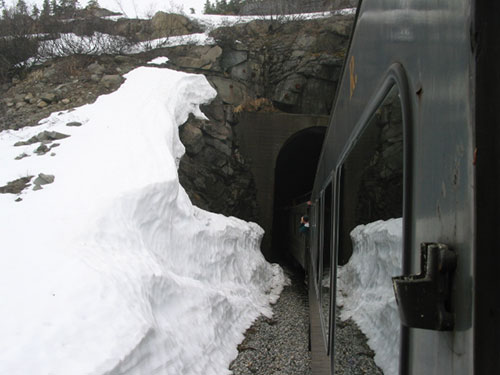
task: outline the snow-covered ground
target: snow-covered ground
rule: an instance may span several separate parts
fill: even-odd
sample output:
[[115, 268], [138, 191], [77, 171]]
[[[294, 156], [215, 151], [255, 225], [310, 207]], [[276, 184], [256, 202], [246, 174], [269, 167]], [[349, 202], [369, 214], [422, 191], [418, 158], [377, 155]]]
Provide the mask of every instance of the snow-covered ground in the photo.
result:
[[[40, 42], [36, 58], [31, 58], [19, 65], [30, 65], [42, 63], [52, 58], [80, 54], [96, 55], [107, 54], [136, 54], [154, 49], [186, 45], [215, 45], [215, 40], [209, 35], [212, 30], [222, 26], [228, 27], [243, 23], [247, 23], [257, 19], [270, 19], [274, 16], [229, 16], [219, 15], [189, 14], [188, 17], [194, 20], [204, 27], [204, 32], [178, 36], [165, 37], [131, 44], [123, 37], [94, 32], [91, 36], [80, 36], [73, 33], [60, 34], [58, 39], [42, 41]], [[313, 13], [296, 15], [287, 15], [282, 17], [282, 21], [298, 19], [312, 19], [328, 17], [332, 12]], [[347, 15], [355, 12], [355, 8], [346, 8], [332, 13]]]
[[42, 41], [39, 43], [38, 52], [36, 58], [31, 58], [21, 64], [30, 65], [42, 63], [52, 58], [57, 57], [71, 56], [77, 54], [82, 55], [123, 54], [135, 54], [156, 49], [184, 45], [212, 45], [216, 42], [206, 33], [198, 33], [186, 35], [166, 37], [132, 44], [127, 41], [124, 37], [116, 36], [95, 32], [89, 36], [80, 36], [73, 33], [68, 33], [60, 34], [58, 39]]
[[342, 306], [342, 312], [341, 319], [346, 320], [352, 318], [368, 338], [368, 344], [375, 352], [375, 362], [383, 370], [385, 375], [397, 375], [399, 360], [399, 330], [400, 324], [398, 311], [392, 287], [391, 276], [401, 276], [402, 234], [402, 219], [391, 219], [387, 221], [378, 221], [357, 227], [350, 233], [353, 244], [353, 255], [346, 265], [338, 269], [338, 282], [337, 304]]
[[[266, 262], [259, 250], [263, 230], [255, 224], [203, 211], [193, 206], [178, 180], [177, 167], [184, 150], [178, 136], [178, 126], [187, 120], [189, 112], [203, 118], [199, 105], [210, 101], [217, 94], [204, 77], [151, 66], [138, 68], [127, 74], [125, 83], [114, 93], [101, 97], [93, 104], [51, 115], [38, 126], [0, 133], [0, 187], [17, 178], [42, 174], [54, 176], [53, 182], [36, 191], [29, 187], [19, 196], [0, 193], [0, 301], [0, 375], [81, 375], [120, 374], [215, 375], [228, 374], [230, 361], [237, 355], [237, 345], [243, 340], [243, 333], [258, 315], [271, 315], [270, 303], [277, 299], [285, 281], [281, 268]], [[59, 145], [41, 157], [32, 153], [41, 143], [13, 147], [17, 141], [24, 141], [46, 130], [63, 133], [70, 137], [56, 141]], [[15, 160], [22, 152], [30, 156]]]

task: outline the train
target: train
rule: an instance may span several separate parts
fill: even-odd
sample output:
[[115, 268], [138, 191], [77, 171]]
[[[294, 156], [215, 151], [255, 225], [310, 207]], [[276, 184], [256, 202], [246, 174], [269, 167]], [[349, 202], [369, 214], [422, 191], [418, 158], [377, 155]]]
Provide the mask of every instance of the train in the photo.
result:
[[[500, 151], [500, 113], [497, 103], [500, 99], [500, 71], [498, 64], [500, 45], [500, 3], [468, 0], [361, 0], [358, 7], [342, 74], [335, 98], [310, 197], [289, 208], [289, 247], [294, 258], [307, 272], [309, 293], [313, 375], [335, 374], [336, 316], [336, 277], [338, 268], [347, 263], [353, 251], [349, 234], [356, 225], [391, 217], [402, 217], [402, 275], [391, 280], [399, 309], [400, 339], [398, 373], [402, 375], [500, 375], [500, 253], [496, 241], [500, 226]], [[310, 219], [308, 239], [298, 233], [299, 219], [306, 212]]]

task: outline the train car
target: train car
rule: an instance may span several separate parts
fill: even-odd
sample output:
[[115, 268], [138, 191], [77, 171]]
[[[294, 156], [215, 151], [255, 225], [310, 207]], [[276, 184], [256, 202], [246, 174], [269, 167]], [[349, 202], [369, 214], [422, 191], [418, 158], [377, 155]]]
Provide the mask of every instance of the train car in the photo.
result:
[[360, 0], [340, 85], [337, 92], [312, 192], [310, 252], [308, 256], [311, 320], [311, 337], [314, 374], [335, 374], [335, 310], [337, 269], [348, 261], [352, 251], [349, 234], [356, 225], [390, 217], [403, 217], [401, 276], [393, 280], [400, 317], [400, 340], [398, 372], [403, 375], [489, 375], [500, 374], [500, 307], [499, 252], [495, 239], [499, 229], [500, 114], [496, 103], [500, 98], [500, 70], [497, 66], [500, 47], [500, 4], [496, 2], [461, 0]]
[[301, 227], [303, 224], [303, 218], [306, 217], [308, 222], [309, 221], [310, 208], [307, 199], [306, 201], [296, 202], [292, 205], [280, 209], [282, 212], [281, 216], [286, 218], [286, 222], [282, 223], [286, 226], [286, 235], [284, 240], [280, 240], [283, 242], [282, 247], [287, 250], [281, 252], [289, 256], [289, 259], [285, 259], [288, 263], [304, 270], [308, 269], [309, 243], [309, 222], [307, 228], [302, 231]]

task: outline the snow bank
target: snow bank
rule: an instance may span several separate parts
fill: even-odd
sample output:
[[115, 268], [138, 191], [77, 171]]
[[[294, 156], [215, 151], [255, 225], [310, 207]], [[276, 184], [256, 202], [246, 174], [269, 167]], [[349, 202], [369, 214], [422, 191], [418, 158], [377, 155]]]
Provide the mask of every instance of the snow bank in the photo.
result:
[[[2, 242], [0, 253], [0, 373], [12, 375], [147, 374], [229, 374], [228, 366], [237, 353], [236, 345], [243, 340], [243, 333], [259, 314], [271, 315], [270, 303], [277, 299], [285, 280], [281, 268], [266, 262], [259, 250], [263, 230], [255, 224], [203, 211], [193, 206], [178, 180], [177, 165], [184, 151], [178, 136], [178, 126], [186, 121], [190, 112], [203, 118], [199, 105], [210, 101], [217, 94], [204, 77], [153, 67], [143, 67], [126, 74], [126, 81], [118, 91], [100, 98], [93, 104], [62, 113], [55, 113], [35, 127], [0, 133], [0, 186], [17, 178], [45, 173], [55, 177], [54, 182], [37, 191], [28, 188], [20, 195], [22, 201], [12, 194], [0, 194], [0, 227]], [[28, 139], [44, 130], [55, 131], [71, 136], [56, 142], [61, 144], [42, 157], [32, 153], [40, 144], [12, 147], [15, 142]], [[13, 159], [23, 152], [31, 156], [18, 160]], [[65, 126], [78, 121], [82, 126]]]
[[342, 306], [341, 315], [341, 320], [353, 319], [368, 338], [368, 344], [375, 352], [375, 362], [383, 370], [385, 375], [398, 375], [399, 343], [399, 332], [400, 322], [396, 303], [393, 291], [391, 277], [401, 275], [402, 233], [402, 219], [391, 219], [387, 221], [380, 221], [356, 227], [351, 233], [351, 237], [353, 244], [353, 255], [345, 266], [339, 267], [338, 276], [338, 282], [337, 305]]

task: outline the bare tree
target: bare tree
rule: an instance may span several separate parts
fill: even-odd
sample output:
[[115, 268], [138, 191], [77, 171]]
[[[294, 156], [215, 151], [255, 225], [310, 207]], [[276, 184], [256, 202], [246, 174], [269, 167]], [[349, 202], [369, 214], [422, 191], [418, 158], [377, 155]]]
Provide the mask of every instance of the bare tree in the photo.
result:
[[0, 78], [3, 82], [22, 69], [23, 63], [26, 60], [36, 52], [38, 42], [36, 38], [31, 35], [35, 29], [35, 24], [29, 15], [25, 1], [18, 1], [15, 7], [7, 7], [2, 2], [2, 17], [0, 21]]
[[58, 39], [41, 42], [38, 50], [34, 58], [35, 61], [44, 61], [56, 57], [76, 55], [89, 55], [112, 54], [122, 54], [129, 50], [132, 44], [127, 38], [94, 32], [91, 36], [78, 36], [74, 34], [62, 34]]

